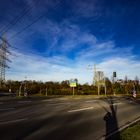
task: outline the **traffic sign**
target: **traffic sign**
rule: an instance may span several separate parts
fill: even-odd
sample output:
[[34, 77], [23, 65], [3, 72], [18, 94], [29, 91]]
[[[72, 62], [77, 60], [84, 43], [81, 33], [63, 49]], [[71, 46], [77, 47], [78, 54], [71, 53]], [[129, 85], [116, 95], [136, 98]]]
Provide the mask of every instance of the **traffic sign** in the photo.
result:
[[70, 87], [76, 87], [77, 85], [77, 81], [74, 79], [72, 79], [68, 82], [70, 82]]

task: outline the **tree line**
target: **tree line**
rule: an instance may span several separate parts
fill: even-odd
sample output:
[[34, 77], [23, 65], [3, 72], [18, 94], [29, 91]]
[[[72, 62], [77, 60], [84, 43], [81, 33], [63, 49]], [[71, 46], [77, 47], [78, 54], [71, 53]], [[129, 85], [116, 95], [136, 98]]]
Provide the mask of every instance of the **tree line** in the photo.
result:
[[[16, 95], [18, 95], [20, 91], [22, 96], [23, 95], [25, 91], [30, 95], [38, 94], [43, 95], [72, 95], [73, 90], [70, 86], [69, 80], [67, 80], [60, 82], [56, 82], [48, 81], [50, 82], [34, 81], [26, 81], [28, 80], [22, 81], [17, 81], [7, 80], [0, 89], [0, 92], [7, 92], [16, 93]], [[135, 89], [138, 94], [140, 91], [140, 87], [139, 80], [125, 80], [113, 82], [111, 82], [107, 77], [105, 81], [106, 88], [106, 93], [107, 95], [116, 94], [131, 94], [132, 90], [134, 90]], [[75, 89], [75, 95], [97, 95], [98, 93], [98, 89], [97, 87], [93, 85], [89, 85], [88, 83], [82, 84], [78, 84], [77, 82], [77, 86], [73, 89]], [[105, 90], [103, 86], [101, 86], [100, 91], [100, 95], [102, 95], [105, 93], [104, 89]]]

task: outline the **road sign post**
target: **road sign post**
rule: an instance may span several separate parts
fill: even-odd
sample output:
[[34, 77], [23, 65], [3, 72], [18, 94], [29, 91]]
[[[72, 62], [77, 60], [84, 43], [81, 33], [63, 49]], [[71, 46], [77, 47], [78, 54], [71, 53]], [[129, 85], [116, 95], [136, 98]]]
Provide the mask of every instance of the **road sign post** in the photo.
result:
[[77, 86], [77, 82], [76, 79], [71, 79], [70, 82], [70, 87], [72, 87], [73, 96], [75, 93], [74, 91], [76, 86]]
[[74, 86], [73, 88], [73, 97], [74, 95]]

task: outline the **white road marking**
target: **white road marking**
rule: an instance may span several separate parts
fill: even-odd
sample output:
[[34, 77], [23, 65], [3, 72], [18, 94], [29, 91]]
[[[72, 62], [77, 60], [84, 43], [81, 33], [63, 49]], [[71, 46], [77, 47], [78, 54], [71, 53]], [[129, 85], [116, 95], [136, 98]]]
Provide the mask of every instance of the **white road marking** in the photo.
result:
[[46, 100], [42, 100], [42, 102], [51, 101], [55, 101], [51, 99], [44, 99]]
[[84, 101], [88, 103], [95, 102], [98, 100], [87, 100], [89, 101]]
[[11, 121], [0, 122], [0, 126], [2, 124], [7, 124], [19, 122], [28, 120], [28, 118], [24, 118], [24, 119], [10, 120]]
[[1, 108], [0, 111], [4, 111], [13, 110], [16, 108]]
[[18, 103], [28, 103], [33, 101], [18, 101]]
[[[58, 103], [52, 102], [47, 103], [52, 106], [55, 105], [53, 106], [58, 105], [70, 105], [72, 103], [68, 102]], [[47, 100], [42, 100], [42, 102], [47, 102]]]
[[68, 105], [72, 103], [50, 103], [52, 104], [48, 104], [51, 105]]
[[124, 103], [119, 102], [121, 103], [113, 103], [113, 105], [119, 105]]
[[87, 110], [93, 109], [95, 107], [89, 107], [85, 108], [77, 109], [68, 111], [66, 111], [70, 113], [73, 112], [77, 112]]
[[131, 100], [131, 101], [128, 102], [134, 104], [140, 104], [136, 102]]

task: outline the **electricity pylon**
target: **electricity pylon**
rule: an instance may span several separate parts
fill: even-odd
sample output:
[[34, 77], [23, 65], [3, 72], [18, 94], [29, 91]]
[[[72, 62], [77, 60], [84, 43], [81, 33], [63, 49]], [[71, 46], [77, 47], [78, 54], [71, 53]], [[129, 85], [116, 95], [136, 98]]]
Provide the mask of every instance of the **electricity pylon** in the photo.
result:
[[106, 91], [105, 78], [103, 71], [96, 71], [96, 65], [94, 65], [94, 76], [93, 81], [94, 85], [98, 87], [98, 96], [100, 93], [100, 87], [103, 86], [104, 86], [105, 90], [105, 94], [106, 96]]
[[5, 38], [3, 37], [1, 38], [0, 51], [0, 89], [2, 87], [2, 83], [6, 82], [5, 81], [5, 72], [6, 68], [10, 68], [7, 66], [7, 61], [9, 61], [7, 57], [7, 53], [9, 53], [9, 51], [7, 49], [7, 42]]

